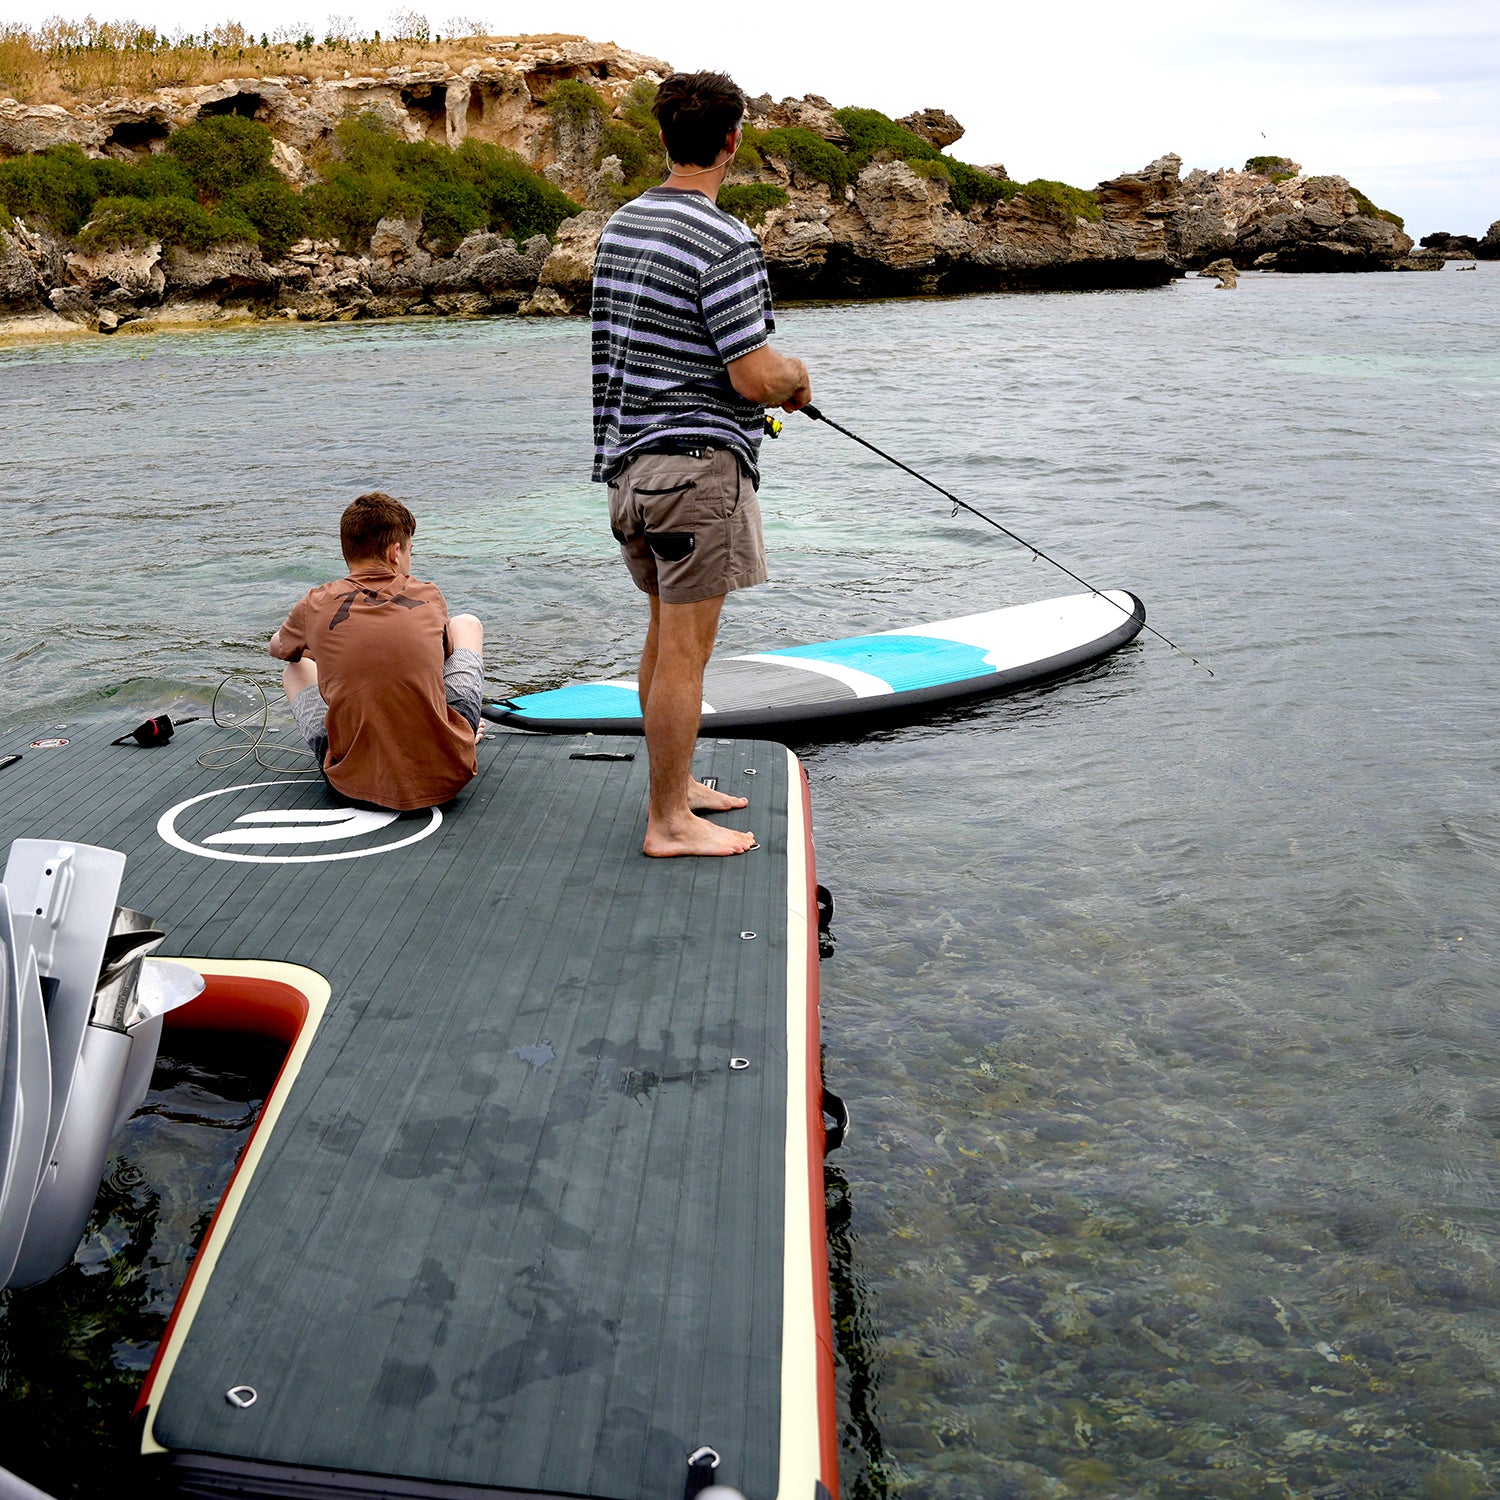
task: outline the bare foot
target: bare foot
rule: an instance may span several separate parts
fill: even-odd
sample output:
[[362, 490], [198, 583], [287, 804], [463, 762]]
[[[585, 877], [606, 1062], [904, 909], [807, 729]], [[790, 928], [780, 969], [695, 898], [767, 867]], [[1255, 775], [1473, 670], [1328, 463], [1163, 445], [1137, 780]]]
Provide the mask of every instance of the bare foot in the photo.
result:
[[749, 803], [747, 798], [723, 793], [707, 786], [696, 779], [689, 780], [688, 806], [695, 812], [716, 812], [734, 810], [746, 807]]
[[660, 858], [687, 856], [730, 856], [744, 853], [757, 846], [754, 835], [747, 831], [723, 828], [694, 815], [679, 823], [660, 828], [648, 824], [643, 850], [648, 856]]

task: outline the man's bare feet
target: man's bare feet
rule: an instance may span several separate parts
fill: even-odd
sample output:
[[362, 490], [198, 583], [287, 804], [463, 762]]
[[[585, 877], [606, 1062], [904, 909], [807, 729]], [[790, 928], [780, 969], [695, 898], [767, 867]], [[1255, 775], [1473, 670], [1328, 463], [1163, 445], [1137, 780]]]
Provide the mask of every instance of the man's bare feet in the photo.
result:
[[736, 810], [748, 806], [748, 798], [719, 792], [694, 778], [689, 781], [688, 805], [695, 812], [716, 812]]
[[729, 856], [741, 854], [757, 846], [754, 835], [747, 831], [724, 828], [691, 814], [687, 819], [660, 828], [649, 823], [642, 851], [647, 855], [659, 858], [687, 856]]

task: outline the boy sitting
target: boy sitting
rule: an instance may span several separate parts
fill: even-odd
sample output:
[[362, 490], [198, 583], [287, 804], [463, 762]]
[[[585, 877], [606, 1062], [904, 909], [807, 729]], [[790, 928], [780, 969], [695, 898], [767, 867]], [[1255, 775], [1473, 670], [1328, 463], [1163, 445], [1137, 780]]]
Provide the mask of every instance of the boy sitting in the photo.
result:
[[472, 614], [449, 618], [445, 598], [435, 586], [410, 577], [411, 547], [416, 521], [408, 507], [388, 495], [376, 492], [360, 496], [342, 513], [341, 546], [349, 571], [345, 578], [313, 588], [293, 609], [267, 645], [270, 655], [286, 662], [282, 683], [298, 725], [332, 788], [351, 800], [401, 812], [448, 802], [477, 772], [475, 745], [480, 723], [483, 629]]

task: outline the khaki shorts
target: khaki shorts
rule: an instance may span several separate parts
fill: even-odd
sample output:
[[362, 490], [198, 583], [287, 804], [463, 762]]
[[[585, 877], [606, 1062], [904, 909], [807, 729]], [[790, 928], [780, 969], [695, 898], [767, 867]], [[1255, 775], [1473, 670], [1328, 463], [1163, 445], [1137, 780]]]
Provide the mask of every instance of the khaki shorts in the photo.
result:
[[669, 603], [692, 603], [765, 582], [767, 575], [760, 511], [754, 486], [742, 470], [731, 449], [705, 447], [697, 458], [686, 454], [644, 453], [634, 459], [609, 483], [610, 523], [636, 587]]

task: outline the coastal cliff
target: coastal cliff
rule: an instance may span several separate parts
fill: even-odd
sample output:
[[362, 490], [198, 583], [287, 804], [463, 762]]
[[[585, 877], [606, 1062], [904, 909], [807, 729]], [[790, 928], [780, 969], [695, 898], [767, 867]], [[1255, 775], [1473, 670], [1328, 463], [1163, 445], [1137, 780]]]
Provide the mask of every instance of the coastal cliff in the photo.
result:
[[[339, 77], [285, 74], [156, 89], [147, 95], [59, 105], [0, 100], [0, 231], [0, 307], [13, 327], [73, 324], [110, 331], [126, 322], [165, 323], [252, 316], [323, 320], [416, 313], [574, 313], [585, 307], [595, 244], [611, 211], [663, 172], [648, 103], [667, 62], [584, 38], [484, 39], [484, 55], [468, 62], [428, 61]], [[751, 99], [744, 142], [719, 201], [756, 229], [778, 296], [838, 297], [988, 290], [1151, 286], [1228, 257], [1238, 268], [1302, 271], [1416, 268], [1402, 224], [1337, 176], [1308, 176], [1284, 158], [1256, 158], [1240, 170], [1183, 173], [1174, 154], [1085, 191], [1047, 180], [1015, 183], [999, 163], [975, 168], [950, 154], [964, 128], [934, 107], [895, 120], [813, 96], [782, 101]], [[74, 177], [50, 199], [7, 185], [25, 160]], [[233, 182], [197, 160], [209, 138], [248, 159]], [[60, 227], [59, 194], [83, 219]], [[168, 213], [159, 196], [195, 192]]]

